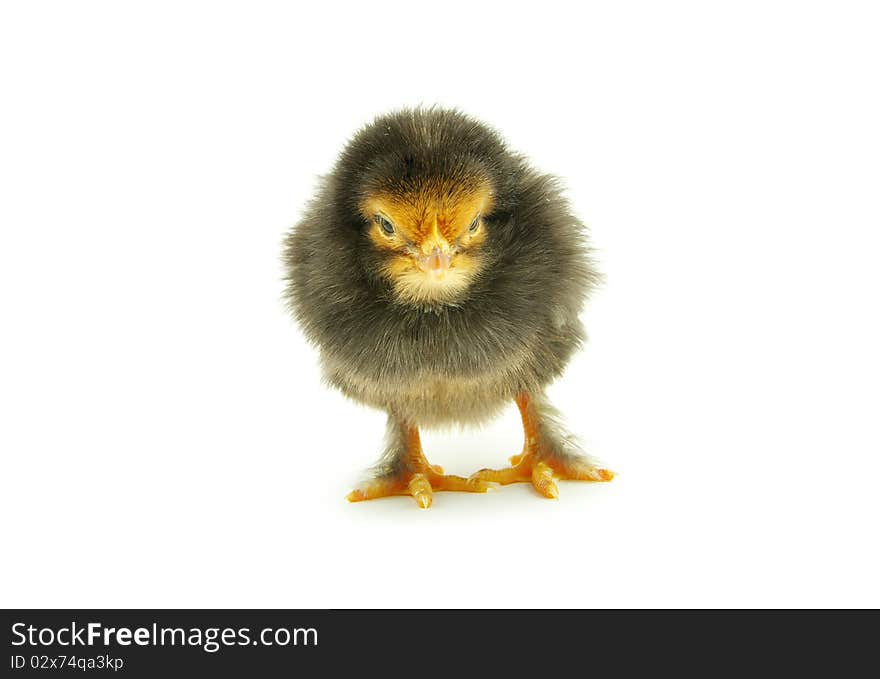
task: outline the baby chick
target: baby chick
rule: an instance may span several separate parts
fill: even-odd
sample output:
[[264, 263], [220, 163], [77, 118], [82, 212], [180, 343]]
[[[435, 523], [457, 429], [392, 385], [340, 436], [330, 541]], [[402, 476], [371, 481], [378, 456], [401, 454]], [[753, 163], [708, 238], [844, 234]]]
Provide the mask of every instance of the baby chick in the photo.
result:
[[[555, 478], [606, 482], [614, 476], [584, 455], [564, 429], [543, 391], [559, 376], [585, 336], [578, 314], [599, 277], [589, 258], [584, 226], [571, 213], [555, 179], [532, 169], [522, 157], [511, 152], [493, 129], [457, 111], [419, 108], [383, 115], [359, 131], [347, 145], [306, 210], [306, 215], [285, 239], [286, 297], [307, 338], [319, 349], [324, 379], [352, 399], [388, 412], [386, 447], [370, 481], [347, 496], [351, 502], [393, 495], [411, 495], [422, 509], [431, 506], [433, 491], [485, 492], [492, 485], [528, 481], [543, 497], [557, 498]], [[491, 418], [513, 400], [520, 410], [525, 436], [524, 448], [507, 469], [482, 469], [469, 478], [447, 475], [426, 460], [420, 443], [419, 428], [454, 424], [478, 424]]]

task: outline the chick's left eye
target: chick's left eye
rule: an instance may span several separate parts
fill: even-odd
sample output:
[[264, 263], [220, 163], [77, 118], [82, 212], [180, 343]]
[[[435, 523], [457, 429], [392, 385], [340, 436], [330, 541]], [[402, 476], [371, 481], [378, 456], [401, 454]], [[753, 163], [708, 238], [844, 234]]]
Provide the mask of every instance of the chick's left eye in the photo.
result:
[[387, 219], [378, 215], [376, 219], [382, 229], [386, 234], [390, 235], [394, 234], [394, 227], [392, 223]]
[[480, 222], [480, 218], [478, 217], [474, 219], [474, 221], [470, 224], [469, 228], [469, 232], [474, 233], [472, 232], [476, 232], [479, 227]]

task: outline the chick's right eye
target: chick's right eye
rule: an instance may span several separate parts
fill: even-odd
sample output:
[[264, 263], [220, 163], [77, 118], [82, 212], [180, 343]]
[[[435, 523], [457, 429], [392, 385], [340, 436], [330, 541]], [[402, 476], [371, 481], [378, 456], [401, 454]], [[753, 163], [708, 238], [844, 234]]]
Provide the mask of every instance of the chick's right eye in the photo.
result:
[[382, 229], [386, 234], [390, 235], [394, 234], [394, 227], [391, 222], [387, 219], [381, 216], [377, 216], [376, 220]]

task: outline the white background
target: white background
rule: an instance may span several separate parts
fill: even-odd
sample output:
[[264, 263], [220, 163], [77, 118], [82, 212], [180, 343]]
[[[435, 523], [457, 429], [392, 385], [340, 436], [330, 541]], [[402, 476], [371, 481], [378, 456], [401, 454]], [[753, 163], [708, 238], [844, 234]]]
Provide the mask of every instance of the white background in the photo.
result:
[[[415, 3], [4, 3], [0, 16], [0, 324], [0, 552], [0, 606], [177, 607], [431, 607], [878, 606], [878, 479], [880, 184], [879, 22], [871, 3]], [[315, 356], [281, 306], [280, 242], [345, 140], [374, 114], [422, 102], [457, 106], [495, 126], [540, 168], [564, 177], [576, 210], [590, 226], [607, 282], [584, 313], [591, 340], [550, 394], [592, 451], [620, 473], [611, 485], [562, 483], [556, 503], [518, 485], [484, 495], [438, 494], [426, 513], [406, 497], [352, 505], [342, 498], [379, 451], [385, 418], [321, 387]], [[514, 409], [485, 430], [425, 434], [428, 458], [457, 474], [502, 463], [521, 446]]]

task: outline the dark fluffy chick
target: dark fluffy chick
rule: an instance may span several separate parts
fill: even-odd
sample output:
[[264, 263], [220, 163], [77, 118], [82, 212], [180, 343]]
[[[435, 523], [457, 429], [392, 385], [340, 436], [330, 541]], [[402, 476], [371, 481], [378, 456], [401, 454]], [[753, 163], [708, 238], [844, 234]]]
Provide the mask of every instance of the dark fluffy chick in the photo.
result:
[[[496, 483], [529, 482], [545, 497], [557, 497], [555, 478], [606, 481], [613, 476], [583, 455], [563, 428], [544, 393], [546, 386], [561, 375], [572, 354], [585, 339], [579, 313], [598, 276], [589, 255], [585, 227], [571, 212], [555, 179], [532, 169], [523, 157], [511, 152], [493, 129], [455, 110], [407, 109], [380, 117], [354, 135], [285, 242], [286, 297], [307, 338], [319, 349], [324, 378], [350, 398], [388, 412], [387, 444], [372, 479], [348, 496], [353, 501], [392, 495], [412, 495], [421, 507], [430, 507], [433, 490], [482, 491]], [[469, 478], [446, 475], [424, 458], [419, 437], [419, 427], [484, 422], [512, 401], [520, 408], [525, 434], [524, 448], [507, 469], [478, 471]]]

